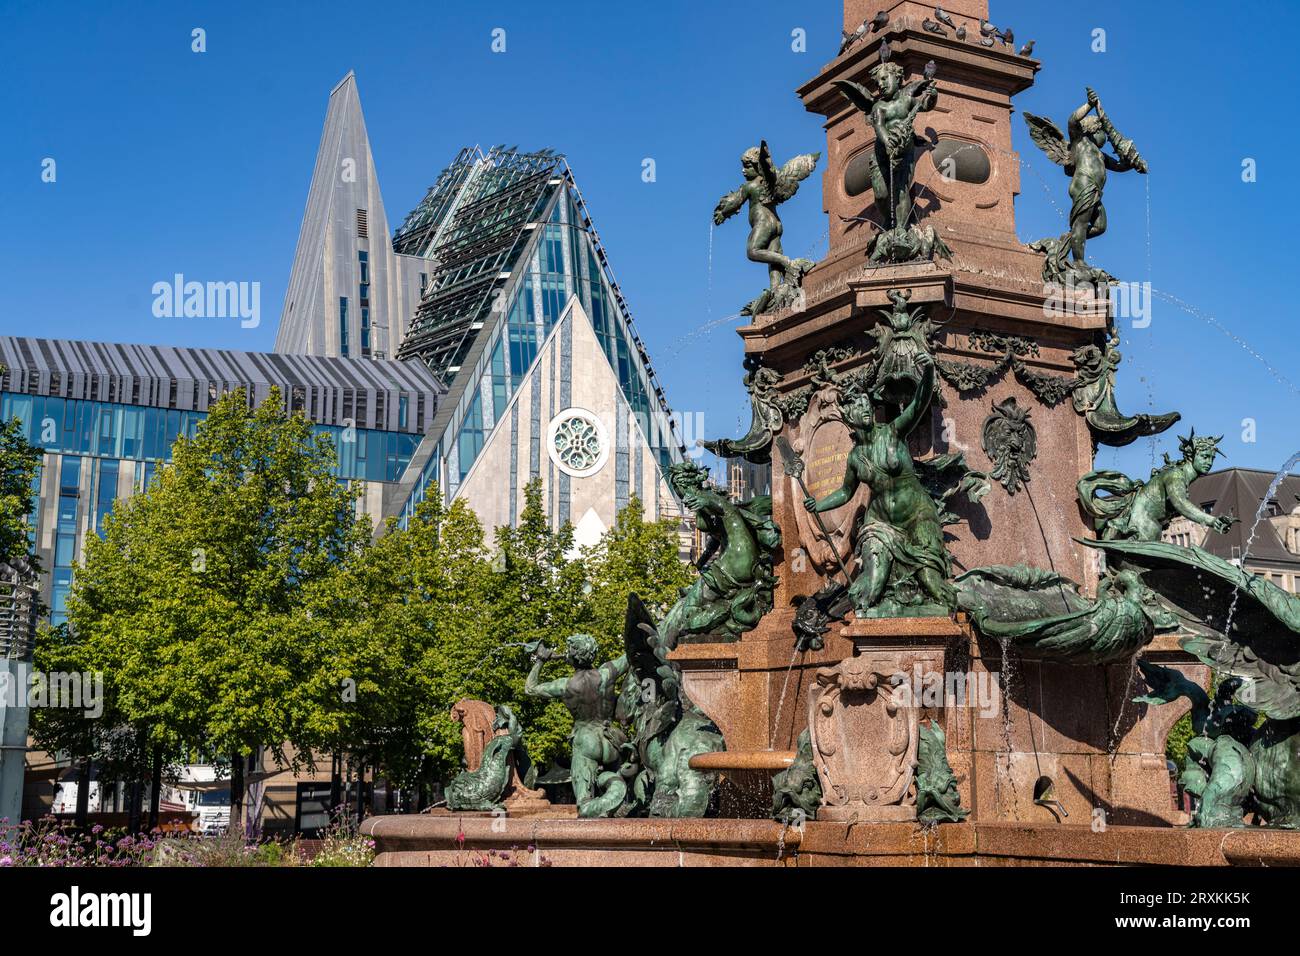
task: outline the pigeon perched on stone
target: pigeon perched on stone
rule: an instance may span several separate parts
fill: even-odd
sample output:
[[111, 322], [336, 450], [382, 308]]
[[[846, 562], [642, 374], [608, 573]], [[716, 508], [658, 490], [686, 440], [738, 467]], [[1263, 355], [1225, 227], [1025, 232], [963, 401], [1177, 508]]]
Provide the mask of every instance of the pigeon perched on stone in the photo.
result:
[[939, 6], [936, 6], [934, 13], [936, 21], [950, 28], [956, 29], [956, 26], [950, 15]]
[[1022, 46], [1018, 52], [1019, 55], [1027, 57], [1032, 55], [1035, 42], [1034, 40], [1030, 40], [1029, 42]]

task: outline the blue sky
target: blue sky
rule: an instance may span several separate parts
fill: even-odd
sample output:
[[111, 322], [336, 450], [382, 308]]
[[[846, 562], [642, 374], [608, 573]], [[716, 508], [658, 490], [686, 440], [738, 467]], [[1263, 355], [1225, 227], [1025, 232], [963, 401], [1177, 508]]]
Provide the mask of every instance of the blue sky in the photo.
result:
[[[623, 3], [593, 2], [218, 4], [0, 1], [6, 14], [0, 37], [0, 203], [9, 226], [0, 233], [0, 261], [9, 294], [0, 321], [2, 333], [248, 349], [271, 349], [330, 88], [350, 69], [355, 69], [390, 223], [396, 226], [462, 144], [549, 146], [567, 154], [672, 405], [705, 413], [708, 433], [728, 436], [747, 423], [738, 340], [725, 321], [762, 285], [762, 270], [744, 259], [744, 222], [731, 220], [710, 236], [709, 215], [718, 196], [735, 186], [741, 150], [765, 136], [779, 157], [825, 148], [819, 117], [805, 112], [792, 91], [837, 52], [841, 6], [835, 0]], [[1126, 329], [1119, 399], [1124, 410], [1181, 411], [1198, 432], [1224, 433], [1229, 464], [1276, 469], [1299, 447], [1300, 344], [1292, 304], [1295, 128], [1277, 119], [1298, 93], [1290, 61], [1295, 4], [1254, 3], [1245, 27], [1220, 3], [1093, 2], [1079, 15], [1040, 0], [993, 0], [993, 20], [1035, 43], [1044, 68], [1016, 107], [1063, 120], [1091, 84], [1151, 165], [1151, 176], [1113, 176], [1106, 195], [1111, 230], [1090, 247], [1090, 259], [1124, 277], [1143, 277], [1220, 324], [1157, 300], [1149, 329]], [[151, 287], [178, 272], [200, 280], [259, 280], [262, 290], [262, 326], [241, 330], [238, 320], [154, 318]], [[1028, 163], [1016, 212], [1022, 241], [1060, 233], [1067, 181], [1031, 144], [1017, 115], [1016, 146]], [[814, 178], [784, 210], [787, 252], [817, 258], [825, 252], [826, 224]], [[1175, 448], [1171, 437], [1097, 455], [1099, 464], [1143, 476], [1158, 452]], [[207, 53], [190, 51], [194, 27], [206, 29]], [[506, 29], [506, 53], [491, 52], [491, 30]], [[41, 182], [41, 161], [57, 160], [57, 182]], [[807, 53], [790, 49], [794, 28], [807, 30]], [[1244, 158], [1257, 161], [1258, 182], [1242, 183]], [[1107, 52], [1091, 51], [1093, 29], [1106, 30]], [[642, 160], [655, 159], [657, 181], [642, 182]], [[1241, 441], [1246, 418], [1256, 420], [1256, 442]]]

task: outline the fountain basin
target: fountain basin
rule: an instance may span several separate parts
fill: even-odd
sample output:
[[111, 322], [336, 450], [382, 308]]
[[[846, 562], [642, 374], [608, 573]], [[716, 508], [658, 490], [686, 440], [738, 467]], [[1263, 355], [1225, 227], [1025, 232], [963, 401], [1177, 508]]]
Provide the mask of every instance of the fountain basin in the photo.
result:
[[863, 824], [809, 821], [801, 829], [768, 820], [702, 819], [566, 819], [497, 817], [449, 813], [368, 817], [361, 832], [376, 841], [376, 866], [536, 865], [571, 866], [988, 866], [997, 865], [1294, 866], [1300, 863], [1300, 832], [1251, 828], [1228, 830], [1116, 825], [1099, 832], [1088, 825], [1032, 824], [1007, 822], [944, 824], [929, 829], [910, 822]]

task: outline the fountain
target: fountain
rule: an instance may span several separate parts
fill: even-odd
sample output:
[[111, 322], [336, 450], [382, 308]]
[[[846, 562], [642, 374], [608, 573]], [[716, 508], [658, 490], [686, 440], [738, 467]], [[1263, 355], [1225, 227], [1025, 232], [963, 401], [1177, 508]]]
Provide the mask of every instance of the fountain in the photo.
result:
[[[869, 36], [856, 34], [798, 93], [807, 110], [827, 118], [823, 202], [829, 218], [829, 252], [816, 264], [783, 255], [777, 211], [821, 159], [809, 152], [776, 167], [765, 143], [744, 154], [745, 184], [719, 202], [715, 223], [750, 205], [748, 258], [765, 266], [768, 283], [744, 309], [745, 374], [753, 421], [744, 437], [705, 444], [719, 456], [780, 465], [770, 497], [731, 502], [696, 465], [676, 465], [667, 479], [717, 547], [677, 604], [658, 622], [631, 596], [622, 657], [598, 665], [570, 643], [571, 676], [540, 680], [551, 651], [535, 648], [529, 691], [564, 700], [575, 716], [574, 755], [582, 764], [576, 820], [541, 813], [515, 818], [476, 779], [464, 785], [484, 811], [368, 820], [383, 865], [449, 863], [462, 848], [532, 846], [557, 865], [1143, 863], [1219, 865], [1300, 861], [1299, 675], [1275, 650], [1300, 633], [1300, 603], [1158, 537], [1176, 513], [1220, 531], [1224, 520], [1189, 505], [1185, 486], [1213, 462], [1214, 440], [1191, 433], [1145, 483], [1094, 468], [1095, 449], [1162, 435], [1180, 419], [1176, 413], [1123, 415], [1113, 392], [1121, 359], [1109, 301], [1112, 277], [1083, 258], [1104, 228], [1102, 170], [1146, 172], [1146, 163], [1091, 89], [1061, 132], [1049, 119], [1026, 116], [1034, 142], [1071, 174], [1070, 231], [1026, 246], [1015, 236], [1020, 164], [1011, 149], [1012, 97], [1030, 87], [1042, 64], [1007, 44], [977, 42], [988, 3], [965, 0], [949, 12], [970, 25], [969, 36], [927, 28], [931, 6], [894, 0]], [[1189, 709], [1214, 738], [1195, 769], [1208, 811], [1189, 816], [1172, 804], [1164, 748], [1170, 728]], [[1206, 694], [1214, 668], [1267, 686], [1259, 734], [1247, 720], [1217, 721]], [[1238, 591], [1251, 623], [1272, 641], [1254, 646], [1222, 623]], [[863, 0], [845, 0], [846, 32], [875, 11]], [[1227, 583], [1216, 590], [1191, 586], [1207, 571]], [[1221, 783], [1237, 771], [1255, 774], [1234, 790]]]

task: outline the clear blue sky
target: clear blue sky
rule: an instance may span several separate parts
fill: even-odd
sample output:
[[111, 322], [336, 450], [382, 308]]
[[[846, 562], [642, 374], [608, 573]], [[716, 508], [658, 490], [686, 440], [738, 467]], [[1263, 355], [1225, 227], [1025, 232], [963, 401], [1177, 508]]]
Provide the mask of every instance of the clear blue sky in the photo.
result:
[[[390, 223], [396, 225], [462, 144], [550, 146], [568, 155], [672, 405], [705, 414], [709, 433], [730, 436], [746, 419], [738, 339], [724, 323], [702, 334], [698, 327], [734, 313], [762, 285], [761, 269], [743, 259], [744, 223], [732, 220], [710, 237], [709, 216], [717, 197], [735, 185], [740, 151], [765, 136], [779, 156], [825, 148], [819, 117], [805, 112], [792, 91], [836, 54], [841, 5], [833, 0], [430, 3], [115, 3], [0, 0], [0, 204], [9, 225], [0, 235], [6, 293], [0, 332], [165, 344], [271, 349], [330, 88], [350, 69], [355, 69]], [[1151, 176], [1113, 176], [1107, 195], [1111, 231], [1090, 248], [1090, 259], [1125, 277], [1148, 275], [1156, 288], [1199, 307], [1268, 360], [1286, 383], [1214, 325], [1160, 301], [1146, 330], [1126, 330], [1120, 396], [1123, 409], [1180, 410], [1198, 432], [1224, 433], [1228, 464], [1276, 468], [1299, 447], [1300, 346], [1293, 303], [1296, 129], [1284, 117], [1298, 99], [1292, 58], [1296, 4], [1094, 2], [1079, 15], [1040, 0], [993, 0], [993, 20], [1036, 42], [1044, 70], [1016, 106], [1062, 120], [1090, 83], [1149, 162]], [[202, 280], [257, 280], [262, 286], [262, 326], [244, 331], [236, 320], [157, 319], [151, 314], [152, 284], [178, 272]], [[1029, 161], [1017, 207], [1022, 240], [1060, 233], [1067, 181], [1034, 149], [1016, 116], [1016, 146]], [[787, 252], [823, 255], [826, 226], [814, 180], [784, 210]], [[1097, 456], [1099, 467], [1124, 467], [1140, 478], [1172, 437]], [[1241, 162], [1249, 156], [1258, 162], [1258, 183], [1242, 183]], [[1258, 442], [1241, 443], [1242, 419], [1257, 419]], [[192, 28], [206, 29], [207, 53], [190, 52]], [[808, 53], [791, 52], [791, 30], [807, 30]], [[507, 53], [491, 53], [491, 30], [506, 29]], [[57, 160], [57, 183], [40, 182], [44, 157]], [[1107, 30], [1107, 53], [1089, 49], [1096, 27]], [[645, 157], [656, 160], [657, 182], [640, 180]]]

